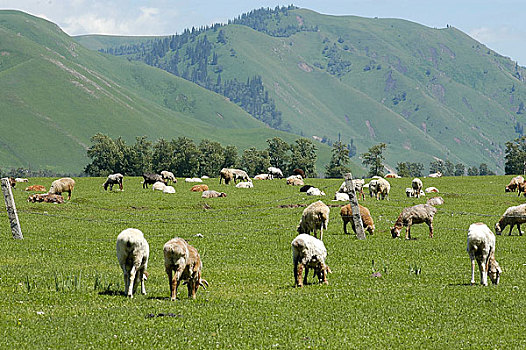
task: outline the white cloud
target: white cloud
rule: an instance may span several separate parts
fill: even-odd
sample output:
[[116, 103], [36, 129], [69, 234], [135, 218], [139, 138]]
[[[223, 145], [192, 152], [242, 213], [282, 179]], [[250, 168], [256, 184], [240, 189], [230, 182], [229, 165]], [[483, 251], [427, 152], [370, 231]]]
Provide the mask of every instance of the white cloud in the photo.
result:
[[512, 41], [521, 39], [521, 35], [517, 31], [512, 28], [506, 27], [493, 28], [487, 27], [481, 27], [473, 29], [469, 32], [469, 35], [478, 41], [489, 44], [497, 43], [505, 41]]

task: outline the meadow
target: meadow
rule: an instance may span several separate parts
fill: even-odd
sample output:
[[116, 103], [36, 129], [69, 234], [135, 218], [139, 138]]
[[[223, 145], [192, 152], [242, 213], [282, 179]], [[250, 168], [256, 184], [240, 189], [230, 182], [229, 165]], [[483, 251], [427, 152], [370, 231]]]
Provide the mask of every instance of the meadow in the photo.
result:
[[[18, 349], [63, 348], [122, 348], [136, 345], [154, 348], [182, 346], [189, 349], [230, 348], [240, 349], [421, 348], [526, 348], [526, 336], [522, 329], [526, 316], [526, 247], [515, 229], [512, 235], [497, 236], [496, 257], [504, 271], [499, 286], [470, 286], [470, 261], [466, 251], [466, 230], [472, 222], [485, 222], [491, 229], [508, 206], [522, 204], [526, 199], [503, 191], [511, 176], [423, 178], [424, 187], [436, 186], [445, 201], [434, 218], [435, 238], [429, 238], [427, 225], [415, 225], [412, 230], [413, 240], [393, 239], [389, 231], [403, 207], [427, 201], [428, 196], [418, 199], [405, 197], [405, 188], [410, 186], [410, 178], [392, 179], [390, 201], [377, 201], [368, 197], [361, 203], [370, 209], [376, 225], [375, 234], [361, 241], [350, 235], [344, 235], [338, 206], [346, 203], [330, 201], [343, 180], [306, 179], [306, 183], [318, 187], [328, 194], [321, 200], [332, 206], [329, 226], [323, 237], [328, 253], [327, 262], [333, 273], [328, 276], [329, 285], [310, 284], [302, 288], [295, 288], [290, 243], [296, 234], [296, 228], [304, 206], [319, 199], [300, 193], [298, 187], [286, 186], [285, 180], [257, 181], [253, 189], [241, 189], [219, 184], [218, 178], [205, 180], [210, 188], [228, 193], [226, 198], [203, 199], [181, 180], [175, 185], [176, 195], [170, 195], [143, 189], [139, 178], [124, 178], [124, 191], [103, 192], [103, 178], [78, 178], [71, 200], [61, 205], [25, 202], [29, 193], [22, 191], [26, 184], [18, 184], [14, 192], [24, 240], [12, 239], [5, 208], [0, 216], [0, 348]], [[196, 300], [187, 299], [186, 286], [180, 287], [177, 301], [170, 302], [168, 281], [164, 270], [162, 249], [163, 243], [176, 236], [182, 237], [199, 250], [204, 265], [203, 276], [210, 284], [207, 290], [199, 289]], [[142, 230], [150, 246], [149, 277], [146, 283], [147, 295], [137, 294], [132, 300], [124, 297], [122, 274], [115, 255], [115, 244], [118, 233], [129, 226]], [[29, 184], [51, 185], [51, 178], [33, 178]], [[382, 277], [372, 277], [378, 271]]]

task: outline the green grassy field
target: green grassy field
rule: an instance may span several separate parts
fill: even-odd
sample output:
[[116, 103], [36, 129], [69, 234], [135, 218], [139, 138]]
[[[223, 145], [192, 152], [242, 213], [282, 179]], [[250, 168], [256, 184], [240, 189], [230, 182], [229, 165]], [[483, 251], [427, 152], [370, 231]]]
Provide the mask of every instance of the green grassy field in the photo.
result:
[[[427, 225], [415, 225], [412, 230], [414, 240], [392, 239], [389, 230], [403, 207], [424, 202], [429, 196], [419, 199], [405, 198], [405, 188], [410, 185], [410, 179], [391, 179], [392, 188], [390, 201], [376, 201], [367, 197], [363, 204], [370, 209], [376, 224], [375, 234], [362, 241], [343, 233], [338, 207], [332, 207], [328, 231], [324, 235], [330, 269], [329, 286], [312, 284], [299, 289], [293, 287], [293, 269], [290, 245], [304, 205], [319, 199], [306, 196], [282, 180], [255, 182], [254, 189], [240, 189], [218, 184], [218, 179], [205, 180], [210, 188], [226, 192], [227, 198], [203, 199], [182, 181], [175, 185], [177, 194], [169, 195], [142, 189], [139, 178], [124, 178], [125, 191], [103, 192], [101, 178], [79, 178], [71, 200], [63, 205], [25, 202], [29, 194], [22, 190], [25, 184], [18, 184], [14, 193], [25, 240], [12, 240], [5, 210], [0, 219], [0, 308], [0, 348], [122, 348], [136, 345], [154, 348], [182, 346], [186, 348], [279, 348], [283, 349], [328, 348], [525, 348], [526, 342], [523, 326], [526, 306], [525, 246], [518, 234], [497, 236], [496, 257], [504, 271], [499, 286], [470, 286], [470, 262], [466, 250], [466, 233], [470, 223], [482, 221], [492, 228], [506, 207], [524, 202], [524, 198], [503, 191], [509, 176], [423, 179], [424, 187], [436, 186], [445, 200], [435, 217], [435, 237], [429, 239]], [[196, 300], [186, 299], [186, 287], [179, 290], [179, 300], [171, 302], [163, 262], [162, 245], [175, 236], [183, 237], [199, 250], [204, 264], [203, 277], [211, 284], [206, 291], [199, 289]], [[148, 294], [128, 299], [123, 295], [122, 274], [115, 255], [115, 241], [119, 232], [129, 226], [142, 230], [150, 245], [149, 276], [146, 286]], [[322, 188], [328, 194], [322, 200], [329, 205], [345, 204], [330, 201], [342, 180], [307, 179], [306, 183]], [[50, 185], [52, 179], [30, 179], [30, 184]], [[376, 271], [383, 275], [379, 278], [370, 276]]]

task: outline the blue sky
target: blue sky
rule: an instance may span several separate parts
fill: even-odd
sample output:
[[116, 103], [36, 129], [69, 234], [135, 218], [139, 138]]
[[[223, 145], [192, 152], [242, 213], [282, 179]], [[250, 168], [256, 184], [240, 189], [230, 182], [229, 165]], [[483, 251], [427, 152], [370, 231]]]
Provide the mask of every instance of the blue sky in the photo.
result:
[[354, 15], [366, 17], [400, 18], [416, 22], [427, 26], [441, 28], [448, 24], [454, 26], [501, 54], [509, 57], [526, 67], [526, 21], [523, 17], [526, 3], [522, 0], [459, 0], [455, 1], [447, 0], [301, 0], [287, 2], [256, 0], [203, 0], [183, 1], [175, 0], [0, 0], [0, 9], [18, 9], [47, 19], [57, 24], [69, 35], [92, 34], [136, 35], [162, 35], [180, 33], [186, 28], [223, 22], [256, 8], [293, 4], [299, 7], [306, 8], [325, 14], [340, 15]]

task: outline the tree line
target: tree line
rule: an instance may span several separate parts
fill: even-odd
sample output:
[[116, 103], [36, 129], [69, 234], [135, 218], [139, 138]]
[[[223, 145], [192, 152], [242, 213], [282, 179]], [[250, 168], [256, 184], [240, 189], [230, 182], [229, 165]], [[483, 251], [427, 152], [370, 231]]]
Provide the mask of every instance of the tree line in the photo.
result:
[[267, 148], [260, 150], [255, 147], [245, 149], [240, 157], [236, 146], [231, 145], [223, 146], [218, 142], [203, 139], [197, 145], [193, 140], [186, 137], [179, 137], [169, 141], [162, 138], [153, 143], [145, 137], [137, 137], [134, 145], [129, 145], [120, 137], [113, 139], [106, 135], [99, 133], [91, 138], [91, 145], [87, 151], [87, 156], [92, 160], [83, 170], [90, 176], [105, 176], [111, 173], [119, 173], [129, 176], [140, 176], [144, 173], [166, 170], [173, 172], [176, 177], [187, 177], [204, 176], [217, 177], [222, 168], [242, 168], [252, 176], [268, 172], [267, 168], [273, 166], [282, 169], [284, 173], [289, 173], [296, 168], [303, 169], [308, 176], [316, 176], [317, 148], [311, 140], [300, 138], [290, 144], [277, 137], [267, 140]]

